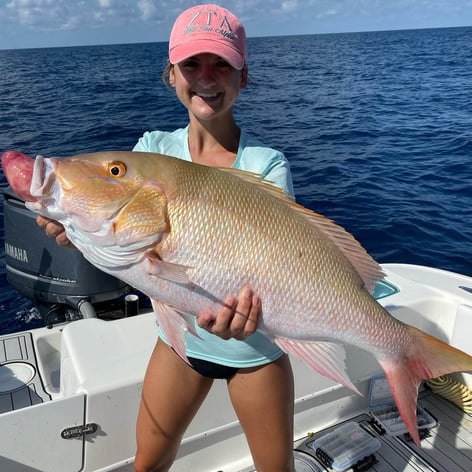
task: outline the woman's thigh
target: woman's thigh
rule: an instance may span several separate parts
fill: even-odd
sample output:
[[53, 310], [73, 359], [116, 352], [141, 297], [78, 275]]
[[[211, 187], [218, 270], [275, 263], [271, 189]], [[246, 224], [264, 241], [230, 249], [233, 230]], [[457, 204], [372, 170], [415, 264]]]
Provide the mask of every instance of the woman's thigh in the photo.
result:
[[293, 375], [288, 356], [284, 355], [272, 363], [260, 367], [249, 369], [241, 369], [228, 383], [229, 390], [232, 402], [246, 436], [257, 472], [290, 472], [294, 471], [293, 456], [293, 434], [294, 392]]
[[212, 379], [201, 376], [190, 367], [164, 342], [158, 341], [150, 359], [143, 385], [143, 389], [137, 424], [137, 450], [135, 464], [135, 471], [162, 470], [167, 470], [173, 462], [184, 433], [203, 401], [212, 385]]

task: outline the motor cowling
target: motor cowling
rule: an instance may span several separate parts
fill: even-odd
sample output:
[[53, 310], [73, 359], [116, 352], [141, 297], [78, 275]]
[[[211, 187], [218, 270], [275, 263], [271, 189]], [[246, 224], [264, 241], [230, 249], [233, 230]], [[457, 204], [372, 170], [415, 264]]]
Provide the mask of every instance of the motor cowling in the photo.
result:
[[26, 208], [25, 203], [10, 187], [4, 190], [4, 222], [5, 256], [7, 280], [18, 292], [39, 306], [42, 316], [52, 304], [70, 306], [77, 309], [80, 303], [85, 300], [93, 305], [117, 299], [130, 291], [130, 287], [120, 280], [101, 271], [88, 262], [78, 250], [58, 246], [54, 239], [47, 237], [43, 228], [37, 226], [35, 213]]

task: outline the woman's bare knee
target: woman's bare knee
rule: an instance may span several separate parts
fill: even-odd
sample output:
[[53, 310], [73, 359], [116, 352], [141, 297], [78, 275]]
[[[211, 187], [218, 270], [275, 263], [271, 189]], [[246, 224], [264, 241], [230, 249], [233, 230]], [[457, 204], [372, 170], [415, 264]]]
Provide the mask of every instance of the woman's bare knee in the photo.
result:
[[157, 458], [153, 454], [150, 462], [150, 458], [149, 451], [142, 451], [138, 448], [135, 458], [135, 463], [134, 468], [135, 472], [167, 472], [173, 464], [178, 448], [178, 443], [177, 447], [171, 448], [164, 452]]

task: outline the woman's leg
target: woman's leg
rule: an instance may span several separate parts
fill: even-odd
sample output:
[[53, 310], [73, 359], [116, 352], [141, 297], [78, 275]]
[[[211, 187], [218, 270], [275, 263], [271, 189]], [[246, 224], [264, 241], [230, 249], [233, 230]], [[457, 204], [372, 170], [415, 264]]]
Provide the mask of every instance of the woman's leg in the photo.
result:
[[228, 382], [230, 397], [246, 436], [257, 472], [294, 472], [293, 443], [294, 387], [292, 369], [287, 355], [284, 355], [272, 363], [260, 367], [249, 369], [240, 369], [236, 375]]
[[135, 468], [136, 472], [149, 471], [167, 471], [173, 463], [185, 431], [204, 400], [214, 380], [202, 376], [182, 361], [178, 355], [164, 342], [158, 341], [151, 357], [144, 380], [143, 389], [137, 424], [137, 451], [135, 461]]

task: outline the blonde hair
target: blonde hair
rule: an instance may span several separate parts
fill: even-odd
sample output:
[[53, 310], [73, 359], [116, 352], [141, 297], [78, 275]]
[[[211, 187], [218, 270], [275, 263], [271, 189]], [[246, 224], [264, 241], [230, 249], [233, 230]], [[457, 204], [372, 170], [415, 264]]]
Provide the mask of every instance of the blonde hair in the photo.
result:
[[164, 84], [167, 88], [171, 90], [175, 93], [175, 89], [171, 86], [169, 79], [170, 72], [174, 66], [174, 65], [169, 62], [171, 61], [168, 61], [166, 66], [163, 70], [163, 71], [161, 75], [161, 79]]

